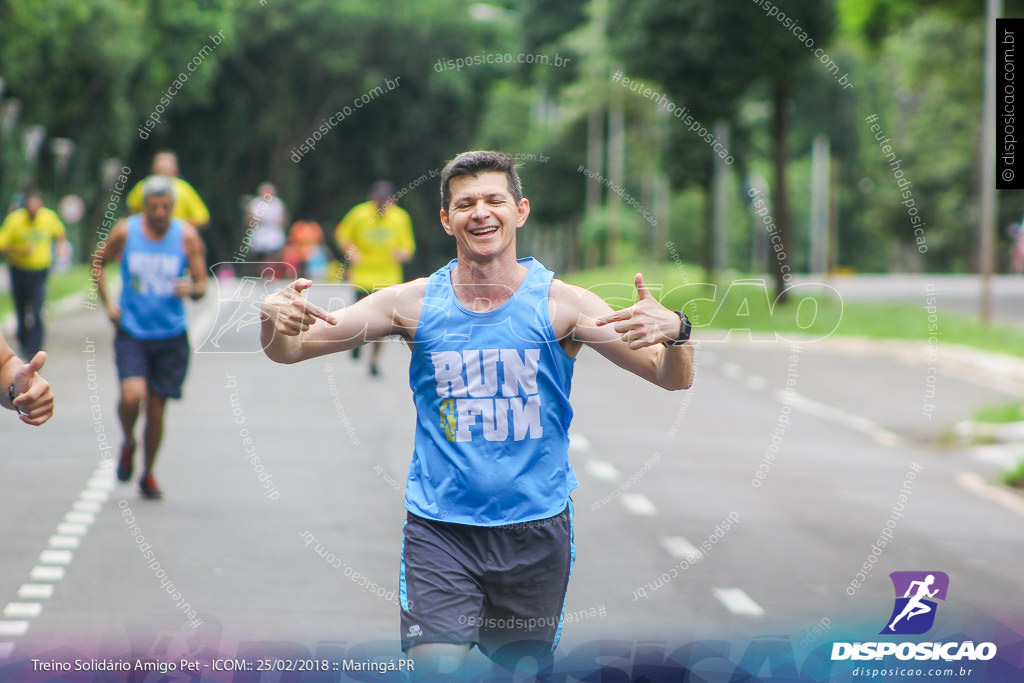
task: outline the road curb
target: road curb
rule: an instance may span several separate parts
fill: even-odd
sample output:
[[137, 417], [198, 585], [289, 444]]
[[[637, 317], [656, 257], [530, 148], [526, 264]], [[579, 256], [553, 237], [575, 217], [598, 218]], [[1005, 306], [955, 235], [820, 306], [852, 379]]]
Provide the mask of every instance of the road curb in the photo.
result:
[[1001, 423], [982, 422], [965, 420], [954, 425], [953, 430], [954, 435], [963, 440], [970, 442], [975, 442], [980, 440], [1004, 443], [1011, 443], [1024, 442], [1024, 421]]
[[[719, 343], [732, 345], [777, 344], [800, 344], [804, 351], [818, 351], [858, 356], [870, 356], [895, 359], [921, 367], [933, 366], [943, 372], [967, 374], [984, 381], [986, 385], [994, 387], [1016, 396], [1024, 397], [1024, 358], [991, 352], [960, 345], [942, 343], [934, 344], [924, 341], [829, 336], [824, 339], [810, 335], [786, 333], [785, 338], [770, 334], [745, 335], [742, 339], [731, 337], [706, 343], [710, 348]], [[698, 339], [698, 348], [702, 344]]]

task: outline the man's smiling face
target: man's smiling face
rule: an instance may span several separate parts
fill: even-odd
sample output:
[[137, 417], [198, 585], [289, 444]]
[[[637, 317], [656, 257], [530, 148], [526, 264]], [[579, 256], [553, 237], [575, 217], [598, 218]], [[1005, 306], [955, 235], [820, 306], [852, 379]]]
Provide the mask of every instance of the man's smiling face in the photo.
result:
[[458, 176], [450, 180], [451, 201], [447, 211], [441, 210], [441, 220], [446, 232], [455, 237], [459, 250], [459, 255], [475, 260], [488, 260], [501, 254], [514, 245], [516, 230], [524, 224], [529, 214], [529, 201], [524, 198], [517, 203], [509, 189], [506, 175], [502, 172], [490, 171], [474, 176]]

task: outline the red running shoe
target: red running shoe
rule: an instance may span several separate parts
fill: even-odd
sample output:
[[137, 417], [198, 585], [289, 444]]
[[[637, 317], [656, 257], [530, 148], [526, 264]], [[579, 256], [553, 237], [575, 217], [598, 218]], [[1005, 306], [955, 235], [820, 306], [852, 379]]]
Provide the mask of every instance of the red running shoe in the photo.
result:
[[137, 444], [133, 441], [130, 445], [126, 443], [122, 443], [119, 462], [117, 469], [117, 477], [120, 482], [128, 482], [131, 478], [134, 466], [133, 457]]
[[140, 492], [143, 497], [152, 500], [161, 499], [164, 495], [157, 485], [154, 478], [151, 474], [149, 474], [144, 476], [139, 480]]

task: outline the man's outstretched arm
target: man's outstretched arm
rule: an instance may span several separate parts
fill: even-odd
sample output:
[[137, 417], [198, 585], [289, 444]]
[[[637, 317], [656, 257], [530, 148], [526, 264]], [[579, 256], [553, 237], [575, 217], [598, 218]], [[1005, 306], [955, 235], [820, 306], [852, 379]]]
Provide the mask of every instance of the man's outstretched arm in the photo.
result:
[[349, 350], [367, 342], [382, 339], [392, 334], [407, 336], [406, 328], [396, 322], [399, 315], [399, 298], [409, 283], [385, 288], [351, 305], [330, 312], [306, 300], [305, 291], [314, 283], [306, 278], [300, 278], [264, 299], [261, 309], [261, 341], [264, 352], [270, 359], [280, 363], [293, 363], [334, 352]]
[[689, 389], [692, 385], [694, 372], [692, 345], [686, 344], [670, 346], [662, 342], [678, 339], [681, 321], [679, 315], [660, 304], [647, 289], [643, 282], [641, 273], [634, 278], [639, 300], [632, 306], [614, 312], [603, 299], [591, 291], [561, 283], [559, 288], [569, 288], [555, 302], [560, 305], [569, 304], [569, 310], [558, 314], [569, 313], [575, 317], [572, 333], [573, 339], [590, 346], [619, 366], [657, 385], [669, 390]]

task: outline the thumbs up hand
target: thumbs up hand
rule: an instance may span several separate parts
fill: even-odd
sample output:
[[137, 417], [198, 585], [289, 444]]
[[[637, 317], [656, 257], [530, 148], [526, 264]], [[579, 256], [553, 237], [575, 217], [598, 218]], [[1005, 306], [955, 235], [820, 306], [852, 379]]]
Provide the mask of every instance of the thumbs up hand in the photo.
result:
[[680, 330], [680, 319], [679, 315], [661, 305], [649, 291], [643, 281], [642, 274], [638, 272], [635, 276], [635, 285], [638, 295], [638, 302], [633, 305], [602, 317], [595, 321], [598, 326], [614, 323], [614, 330], [619, 333], [630, 349], [639, 349], [677, 338]]
[[35, 426], [41, 425], [52, 417], [54, 400], [49, 384], [38, 372], [43, 366], [46, 360], [46, 352], [40, 351], [27, 363], [21, 366], [15, 374], [13, 383], [14, 391], [14, 397], [13, 404], [23, 422]]

